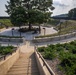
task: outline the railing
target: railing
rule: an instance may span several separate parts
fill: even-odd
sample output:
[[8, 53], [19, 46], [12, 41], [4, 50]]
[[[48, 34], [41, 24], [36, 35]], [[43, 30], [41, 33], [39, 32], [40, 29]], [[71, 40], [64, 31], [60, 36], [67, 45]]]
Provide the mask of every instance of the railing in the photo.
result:
[[38, 51], [36, 47], [35, 48], [35, 52], [39, 55], [39, 59], [40, 57], [43, 63], [43, 66], [46, 66], [47, 70], [49, 71], [50, 75], [55, 75], [55, 74], [51, 68], [50, 67], [42, 56]]
[[1, 55], [0, 57], [0, 61], [5, 60], [6, 60], [6, 58], [16, 52], [17, 48], [15, 49], [14, 49], [12, 53], [9, 53], [5, 55]]

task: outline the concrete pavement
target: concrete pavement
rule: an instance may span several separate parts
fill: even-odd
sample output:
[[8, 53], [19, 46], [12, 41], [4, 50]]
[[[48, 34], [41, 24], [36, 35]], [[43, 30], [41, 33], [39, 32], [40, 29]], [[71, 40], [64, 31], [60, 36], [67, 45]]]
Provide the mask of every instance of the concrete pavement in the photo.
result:
[[[38, 34], [32, 34], [33, 32], [32, 31], [30, 32], [21, 33], [22, 37], [23, 35], [25, 39], [28, 40], [32, 40], [35, 36], [44, 35], [44, 29], [42, 28], [45, 28], [45, 33], [46, 35], [51, 34], [57, 33], [57, 31], [52, 28], [54, 27], [48, 27], [50, 28], [46, 27], [42, 27], [41, 25], [41, 34], [37, 33]], [[12, 28], [8, 28], [10, 29], [6, 29], [0, 32], [0, 35], [3, 35], [12, 36]], [[18, 31], [19, 27], [12, 27], [14, 28], [13, 32], [14, 36], [20, 36], [20, 33]], [[33, 26], [36, 27], [38, 28], [38, 26]]]

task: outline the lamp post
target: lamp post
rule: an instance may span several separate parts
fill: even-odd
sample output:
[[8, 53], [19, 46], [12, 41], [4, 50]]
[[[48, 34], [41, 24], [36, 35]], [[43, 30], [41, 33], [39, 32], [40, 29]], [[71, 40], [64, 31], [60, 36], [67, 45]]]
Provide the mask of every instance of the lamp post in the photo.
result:
[[22, 35], [21, 34], [21, 30], [20, 33], [20, 38]]
[[13, 34], [14, 28], [12, 28], [12, 36], [14, 36], [14, 32]]
[[60, 20], [59, 30], [58, 35], [59, 33], [59, 39], [60, 37], [61, 29], [61, 25], [64, 21], [65, 20]]
[[44, 36], [46, 31], [45, 29], [46, 28], [42, 28], [44, 29]]

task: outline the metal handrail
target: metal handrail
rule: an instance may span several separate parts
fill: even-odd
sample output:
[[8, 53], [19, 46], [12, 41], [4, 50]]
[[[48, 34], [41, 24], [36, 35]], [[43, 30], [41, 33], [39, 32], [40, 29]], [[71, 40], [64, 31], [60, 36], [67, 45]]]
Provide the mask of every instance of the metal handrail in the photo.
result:
[[0, 58], [0, 62], [3, 58], [3, 60], [6, 60], [6, 57], [10, 55], [11, 55], [17, 51], [15, 50], [12, 51], [14, 52], [4, 55], [3, 54]]
[[40, 57], [43, 62], [43, 66], [47, 66], [46, 67], [51, 75], [55, 75], [55, 74], [49, 66], [45, 60], [42, 56], [38, 51], [36, 48], [35, 50], [39, 56], [39, 59]]

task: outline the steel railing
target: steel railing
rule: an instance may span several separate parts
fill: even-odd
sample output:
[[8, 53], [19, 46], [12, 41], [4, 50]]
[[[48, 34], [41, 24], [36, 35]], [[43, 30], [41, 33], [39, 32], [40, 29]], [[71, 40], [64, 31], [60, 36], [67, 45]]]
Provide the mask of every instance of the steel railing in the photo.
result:
[[47, 70], [49, 71], [50, 75], [55, 75], [55, 74], [51, 68], [50, 67], [42, 56], [38, 51], [36, 47], [35, 46], [35, 51], [38, 55], [40, 59], [41, 57], [42, 63], [43, 61], [43, 66], [46, 66]]

